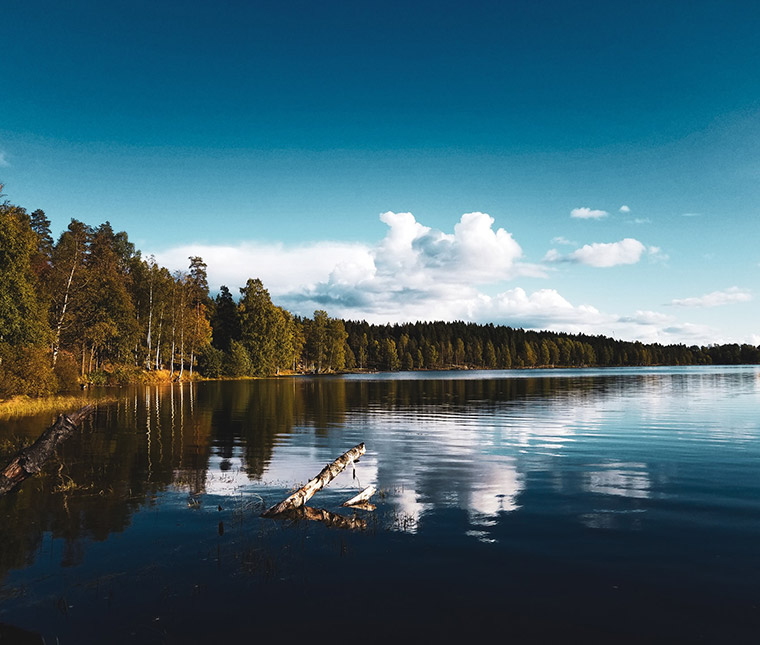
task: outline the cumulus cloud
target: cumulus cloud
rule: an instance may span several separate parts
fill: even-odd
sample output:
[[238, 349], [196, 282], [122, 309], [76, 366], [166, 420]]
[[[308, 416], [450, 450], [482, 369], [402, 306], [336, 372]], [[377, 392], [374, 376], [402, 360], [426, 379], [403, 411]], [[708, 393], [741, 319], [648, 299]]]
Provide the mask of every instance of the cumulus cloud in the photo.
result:
[[[567, 262], [584, 264], [599, 268], [606, 268], [620, 265], [637, 263], [647, 249], [644, 244], [633, 238], [626, 238], [618, 242], [608, 243], [597, 243], [587, 244], [566, 255], [562, 255], [555, 249], [550, 249], [544, 257], [544, 262]], [[660, 252], [657, 247], [650, 247], [650, 253], [654, 255]]]
[[624, 214], [630, 213], [631, 210], [629, 206], [625, 205], [623, 205], [619, 208], [619, 212], [622, 213], [626, 213]]
[[596, 243], [585, 245], [572, 253], [571, 257], [580, 263], [596, 267], [610, 267], [625, 264], [634, 264], [638, 262], [646, 247], [639, 241], [633, 238], [625, 238], [619, 242], [607, 243]]
[[474, 310], [480, 306], [476, 285], [495, 284], [519, 276], [541, 277], [545, 275], [540, 267], [522, 261], [522, 248], [505, 229], [493, 229], [494, 218], [479, 212], [463, 215], [450, 234], [419, 224], [411, 213], [386, 212], [379, 217], [389, 228], [384, 239], [368, 252], [370, 260], [363, 265], [363, 273], [354, 271], [350, 280], [344, 279], [345, 272], [338, 265], [324, 280], [286, 296], [286, 300], [295, 307], [298, 302], [324, 308], [331, 307], [352, 316], [360, 315], [377, 322], [392, 320], [472, 319]]
[[713, 307], [742, 302], [747, 302], [753, 299], [750, 290], [740, 288], [735, 286], [721, 291], [716, 291], [697, 297], [692, 297], [672, 300], [671, 304], [680, 307]]
[[493, 229], [493, 217], [477, 212], [463, 215], [451, 234], [425, 226], [417, 221], [411, 213], [386, 212], [379, 217], [389, 227], [386, 236], [377, 244], [325, 242], [297, 245], [242, 243], [232, 246], [194, 244], [152, 253], [161, 264], [171, 267], [188, 267], [188, 256], [199, 255], [207, 262], [210, 285], [243, 285], [248, 277], [260, 277], [273, 295], [302, 312], [304, 303], [341, 308], [365, 308], [393, 315], [402, 310], [412, 311], [406, 318], [431, 318], [431, 307], [442, 314], [442, 309], [434, 307], [436, 299], [447, 303], [449, 291], [458, 295], [474, 289], [473, 285], [493, 284], [519, 276], [541, 277], [545, 275], [543, 268], [522, 261], [523, 250], [504, 228]]
[[270, 244], [251, 242], [241, 242], [236, 245], [191, 244], [152, 252], [158, 263], [174, 270], [187, 270], [190, 256], [201, 256], [208, 266], [209, 284], [215, 289], [226, 284], [235, 295], [236, 288], [244, 285], [248, 278], [259, 277], [272, 294], [285, 294], [294, 288], [305, 288], [327, 280], [334, 271], [337, 280], [352, 280], [357, 282], [375, 270], [370, 248], [363, 244], [324, 241], [288, 246], [278, 243]]
[[374, 253], [375, 263], [380, 274], [398, 274], [409, 287], [419, 283], [426, 284], [431, 279], [438, 281], [464, 283], [482, 283], [502, 280], [524, 272], [525, 268], [518, 262], [524, 252], [509, 232], [503, 229], [493, 230], [494, 219], [486, 214], [478, 212], [464, 214], [454, 228], [454, 234], [448, 234], [427, 227], [417, 222], [411, 213], [400, 213], [386, 212], [379, 217], [389, 227], [389, 231]]
[[580, 207], [572, 209], [571, 214], [571, 218], [584, 219], [598, 219], [606, 217], [608, 214], [608, 212], [603, 210], [593, 209], [586, 207]]
[[[325, 309], [332, 316], [378, 323], [411, 322], [421, 320], [460, 320], [575, 333], [602, 334], [648, 342], [720, 342], [714, 329], [683, 324], [673, 316], [644, 311], [626, 317], [604, 312], [589, 303], [572, 303], [555, 289], [541, 288], [531, 291], [519, 286], [508, 286], [503, 283], [522, 277], [547, 277], [542, 267], [525, 262], [521, 247], [508, 231], [494, 227], [494, 219], [485, 213], [465, 213], [450, 234], [421, 224], [412, 214], [387, 212], [380, 216], [388, 228], [384, 238], [373, 244], [324, 241], [295, 245], [244, 242], [223, 246], [192, 244], [165, 250], [151, 250], [159, 263], [172, 269], [187, 269], [189, 256], [201, 256], [208, 265], [209, 283], [214, 291], [225, 283], [235, 295], [248, 278], [260, 277], [276, 303], [297, 314], [310, 316], [315, 309]], [[569, 259], [555, 251], [557, 261], [587, 262], [604, 267], [642, 257], [644, 245], [625, 241], [608, 245], [588, 245], [573, 252]], [[650, 255], [657, 253], [656, 247], [648, 247]]]

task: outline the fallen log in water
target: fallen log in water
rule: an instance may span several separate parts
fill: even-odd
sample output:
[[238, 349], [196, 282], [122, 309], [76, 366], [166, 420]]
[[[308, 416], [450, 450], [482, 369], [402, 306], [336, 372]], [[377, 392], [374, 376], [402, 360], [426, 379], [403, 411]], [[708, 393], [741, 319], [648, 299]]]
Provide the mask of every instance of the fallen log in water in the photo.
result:
[[95, 405], [88, 405], [69, 415], [60, 415], [55, 423], [42, 433], [32, 445], [19, 451], [0, 472], [0, 496], [12, 490], [27, 478], [39, 472], [47, 461], [54, 453], [58, 445], [65, 440], [88, 415], [95, 409]]
[[375, 486], [371, 485], [364, 489], [358, 494], [340, 505], [343, 507], [347, 507], [358, 506], [367, 504], [372, 496], [376, 491]]
[[266, 517], [272, 517], [285, 512], [302, 507], [313, 495], [324, 487], [335, 477], [343, 471], [348, 464], [353, 462], [366, 452], [364, 443], [360, 443], [346, 452], [334, 461], [323, 468], [320, 473], [297, 491], [284, 500], [265, 511], [261, 516]]

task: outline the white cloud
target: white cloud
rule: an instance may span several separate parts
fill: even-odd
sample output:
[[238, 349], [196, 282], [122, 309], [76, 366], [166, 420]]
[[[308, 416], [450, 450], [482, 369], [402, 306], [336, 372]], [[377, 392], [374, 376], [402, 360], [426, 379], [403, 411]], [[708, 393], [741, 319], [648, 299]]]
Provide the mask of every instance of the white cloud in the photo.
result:
[[626, 213], [624, 214], [630, 213], [631, 210], [629, 206], [625, 205], [623, 205], [619, 208], [619, 212], [622, 213]]
[[619, 242], [609, 243], [595, 243], [581, 247], [572, 253], [571, 257], [581, 263], [596, 267], [610, 267], [623, 264], [636, 264], [640, 259], [642, 254], [645, 250], [645, 246], [638, 240], [631, 238], [626, 238]]
[[172, 268], [187, 268], [190, 255], [200, 255], [208, 265], [209, 283], [216, 288], [225, 283], [233, 292], [250, 277], [260, 277], [272, 294], [303, 312], [303, 302], [342, 309], [365, 306], [371, 312], [376, 304], [386, 301], [378, 310], [393, 318], [403, 311], [414, 311], [406, 319], [431, 319], [433, 311], [445, 313], [435, 302], [450, 292], [460, 295], [474, 289], [473, 285], [493, 284], [522, 275], [544, 277], [546, 272], [540, 266], [521, 262], [522, 248], [504, 228], [493, 230], [493, 218], [483, 213], [464, 214], [450, 235], [420, 224], [411, 213], [386, 212], [379, 217], [389, 227], [385, 238], [375, 245], [334, 242], [318, 242], [293, 246], [244, 242], [234, 246], [195, 244], [153, 252], [158, 262]]
[[598, 219], [606, 217], [608, 214], [608, 212], [603, 210], [591, 209], [587, 207], [580, 207], [572, 209], [571, 214], [571, 218], [586, 219]]
[[[214, 291], [225, 283], [234, 294], [250, 277], [260, 277], [276, 303], [297, 314], [310, 316], [315, 309], [325, 309], [332, 316], [378, 323], [410, 322], [421, 320], [460, 320], [575, 333], [600, 334], [645, 341], [701, 343], [722, 341], [714, 329], [682, 323], [674, 317], [654, 312], [637, 312], [630, 317], [604, 312], [589, 303], [572, 303], [552, 287], [530, 291], [518, 286], [506, 287], [505, 282], [520, 277], [547, 277], [544, 268], [524, 261], [521, 247], [505, 229], [494, 229], [494, 219], [484, 213], [465, 213], [450, 234], [418, 223], [411, 213], [382, 213], [381, 218], [389, 228], [384, 238], [373, 244], [325, 241], [294, 245], [247, 242], [224, 246], [195, 244], [154, 252], [157, 262], [172, 269], [187, 269], [189, 256], [201, 256], [208, 265], [209, 283]], [[564, 257], [555, 250], [546, 255], [552, 261], [585, 262], [599, 267], [635, 261], [642, 256], [646, 247], [634, 239], [610, 244], [587, 245]], [[659, 249], [648, 247], [649, 256], [656, 257]]]
[[713, 307], [742, 302], [747, 302], [751, 300], [753, 296], [748, 289], [743, 289], [735, 286], [724, 290], [712, 292], [699, 297], [694, 297], [672, 300], [671, 304], [680, 307]]
[[[633, 264], [638, 263], [646, 249], [645, 245], [633, 238], [626, 238], [618, 242], [608, 243], [596, 243], [588, 244], [566, 255], [562, 255], [555, 249], [550, 249], [543, 258], [545, 262], [570, 262], [584, 264], [599, 268], [606, 268], [626, 264]], [[660, 252], [657, 247], [650, 247], [650, 253], [654, 255]]]
[[4, 151], [0, 150], [0, 167], [10, 167], [10, 163], [7, 158], [7, 153]]
[[552, 237], [551, 244], [570, 245], [571, 246], [576, 244], [577, 243], [573, 242], [562, 236], [558, 236], [553, 238]]
[[665, 263], [670, 259], [668, 255], [662, 251], [661, 247], [653, 246], [649, 246], [647, 249], [647, 253], [649, 257], [650, 261], [661, 263]]
[[[363, 244], [324, 241], [291, 246], [250, 242], [242, 242], [236, 245], [191, 244], [153, 252], [158, 263], [173, 270], [179, 269], [188, 270], [188, 256], [201, 256], [208, 266], [209, 284], [215, 289], [227, 284], [233, 295], [237, 295], [237, 287], [243, 286], [248, 278], [259, 277], [272, 294], [284, 294], [295, 288], [302, 289], [327, 280], [334, 271], [338, 280], [350, 278], [356, 282], [375, 271], [370, 247]], [[151, 252], [145, 252], [146, 258]]]
[[491, 228], [495, 220], [487, 214], [477, 212], [464, 214], [454, 228], [454, 234], [448, 234], [427, 227], [417, 222], [411, 213], [399, 213], [387, 212], [380, 215], [381, 220], [389, 226], [389, 231], [374, 253], [375, 263], [380, 274], [396, 274], [399, 270], [404, 272], [399, 276], [409, 287], [420, 283], [427, 284], [430, 279], [438, 281], [462, 283], [490, 283], [512, 277], [525, 272], [526, 268], [518, 263], [523, 251], [511, 234], [502, 228], [495, 231]]
[[682, 217], [689, 217], [687, 218], [695, 217], [699, 217], [702, 215], [699, 213], [688, 212], [682, 214]]

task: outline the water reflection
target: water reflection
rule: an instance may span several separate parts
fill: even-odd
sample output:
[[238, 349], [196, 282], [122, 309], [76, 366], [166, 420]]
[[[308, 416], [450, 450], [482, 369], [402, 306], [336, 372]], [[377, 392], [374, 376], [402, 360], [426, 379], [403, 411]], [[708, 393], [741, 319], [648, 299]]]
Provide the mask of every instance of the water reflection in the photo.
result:
[[612, 462], [604, 465], [604, 469], [590, 472], [585, 475], [586, 489], [592, 493], [606, 495], [614, 495], [635, 498], [646, 498], [650, 496], [650, 484], [646, 464]]
[[[377, 513], [391, 529], [413, 534], [424, 530], [427, 520], [452, 509], [465, 512], [468, 534], [485, 541], [499, 541], [498, 527], [509, 515], [549, 508], [591, 528], [637, 528], [652, 499], [664, 496], [674, 482], [694, 476], [693, 460], [674, 465], [673, 453], [690, 455], [689, 446], [709, 441], [730, 450], [737, 442], [757, 454], [758, 424], [753, 412], [759, 391], [757, 369], [704, 372], [653, 371], [614, 373], [570, 371], [545, 377], [499, 374], [412, 378], [289, 378], [239, 382], [192, 383], [124, 390], [116, 404], [101, 407], [61, 449], [60, 458], [41, 476], [27, 481], [18, 493], [0, 499], [0, 577], [37, 559], [45, 534], [64, 541], [60, 564], [72, 567], [83, 560], [87, 540], [101, 541], [128, 528], [137, 512], [164, 504], [167, 492], [197, 505], [223, 506], [223, 499], [254, 496], [274, 502], [351, 446], [364, 440], [369, 450], [357, 468], [357, 480], [346, 472], [318, 497], [328, 511], [337, 509], [350, 490], [373, 484], [381, 491]], [[50, 421], [40, 418], [5, 423], [3, 433], [36, 436]], [[733, 396], [730, 406], [718, 404]]]

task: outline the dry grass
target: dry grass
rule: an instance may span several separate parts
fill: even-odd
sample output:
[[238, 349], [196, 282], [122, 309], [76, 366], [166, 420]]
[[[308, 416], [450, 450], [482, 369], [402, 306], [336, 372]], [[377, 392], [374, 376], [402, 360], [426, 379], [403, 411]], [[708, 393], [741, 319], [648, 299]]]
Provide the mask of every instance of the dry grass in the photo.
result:
[[[79, 395], [53, 395], [42, 397], [15, 396], [9, 399], [0, 400], [0, 420], [29, 416], [46, 413], [56, 414], [69, 412], [82, 407], [88, 403], [96, 402], [92, 398]], [[97, 399], [97, 403], [108, 402], [109, 398]]]

